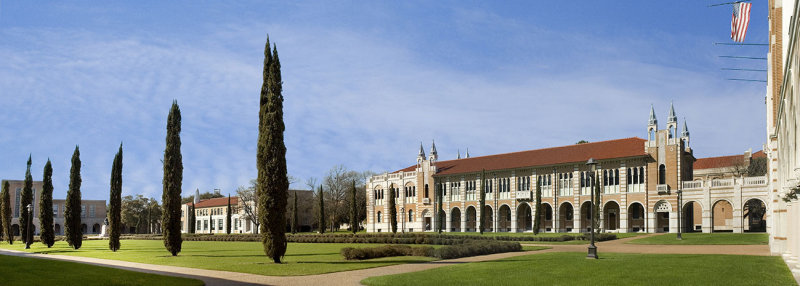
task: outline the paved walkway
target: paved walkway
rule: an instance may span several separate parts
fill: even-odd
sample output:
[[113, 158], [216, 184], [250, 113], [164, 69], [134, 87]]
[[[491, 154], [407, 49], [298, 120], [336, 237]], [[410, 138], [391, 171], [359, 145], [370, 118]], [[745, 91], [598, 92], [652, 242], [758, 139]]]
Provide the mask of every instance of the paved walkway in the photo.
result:
[[[148, 273], [191, 278], [202, 280], [208, 285], [359, 285], [361, 280], [370, 277], [421, 271], [461, 263], [486, 261], [531, 254], [554, 252], [587, 252], [587, 245], [545, 245], [552, 248], [547, 250], [503, 253], [447, 260], [434, 261], [425, 263], [413, 263], [333, 273], [303, 276], [270, 276], [233, 272], [147, 264], [95, 258], [44, 254], [36, 254], [18, 251], [6, 250], [0, 250], [0, 254], [27, 257], [59, 260], [76, 262]], [[629, 238], [597, 243], [599, 253], [608, 252], [637, 253], [653, 254], [657, 253], [666, 254], [724, 254], [747, 255], [770, 255], [768, 246], [764, 245], [647, 245], [625, 244], [625, 242], [646, 236], [637, 236]]]

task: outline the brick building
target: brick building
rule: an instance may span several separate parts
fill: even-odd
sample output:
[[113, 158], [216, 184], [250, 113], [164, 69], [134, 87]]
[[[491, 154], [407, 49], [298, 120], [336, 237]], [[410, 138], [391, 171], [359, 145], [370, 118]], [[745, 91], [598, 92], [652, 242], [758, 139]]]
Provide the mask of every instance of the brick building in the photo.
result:
[[[744, 225], [743, 210], [751, 200], [763, 203], [766, 199], [765, 178], [731, 177], [724, 180], [721, 176], [695, 178], [694, 165], [696, 160], [689, 145], [690, 135], [685, 122], [679, 135], [677, 115], [671, 105], [665, 130], [660, 130], [652, 107], [647, 128], [647, 139], [633, 137], [629, 138], [477, 157], [440, 161], [434, 142], [427, 158], [421, 145], [415, 165], [390, 173], [370, 177], [367, 181], [367, 232], [384, 232], [390, 230], [387, 205], [388, 189], [395, 189], [399, 228], [408, 231], [432, 231], [435, 227], [434, 211], [438, 206], [433, 192], [440, 189], [443, 193], [442, 214], [445, 230], [451, 232], [472, 232], [481, 226], [481, 212], [488, 212], [483, 223], [485, 231], [512, 232], [532, 232], [536, 185], [541, 185], [542, 193], [541, 232], [580, 232], [590, 230], [591, 186], [590, 167], [585, 164], [590, 157], [598, 162], [595, 176], [601, 187], [600, 227], [607, 232], [676, 232], [678, 227], [678, 210], [682, 209], [682, 225], [686, 231], [730, 231], [739, 232], [752, 229]], [[482, 182], [486, 187], [486, 206], [478, 206]], [[731, 205], [715, 217], [713, 209], [726, 203]], [[678, 190], [683, 192], [683, 208], [678, 208]], [[729, 214], [727, 220], [720, 218]]]

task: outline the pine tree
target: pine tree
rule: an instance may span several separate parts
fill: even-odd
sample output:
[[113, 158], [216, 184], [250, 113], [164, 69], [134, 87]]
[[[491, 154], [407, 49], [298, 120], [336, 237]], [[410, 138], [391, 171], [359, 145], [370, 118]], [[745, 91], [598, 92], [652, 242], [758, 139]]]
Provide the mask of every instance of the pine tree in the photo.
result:
[[194, 234], [196, 231], [196, 226], [197, 228], [195, 205], [193, 201], [192, 203], [189, 215], [189, 233], [190, 233]]
[[181, 131], [181, 113], [177, 101], [173, 101], [167, 120], [167, 132], [163, 163], [163, 183], [162, 201], [163, 205], [162, 210], [162, 229], [163, 241], [166, 249], [175, 257], [181, 250], [182, 240], [180, 231], [181, 227], [180, 222], [180, 206], [182, 186], [183, 170], [180, 133]]
[[49, 158], [44, 168], [43, 183], [39, 206], [40, 232], [40, 236], [41, 242], [49, 248], [54, 244], [55, 237], [53, 226], [53, 208], [52, 197], [53, 189], [52, 176], [53, 170]]
[[390, 186], [389, 189], [389, 200], [388, 205], [390, 216], [390, 223], [391, 231], [394, 233], [398, 232], [397, 231], [397, 213], [395, 197], [395, 189]]
[[10, 245], [13, 244], [13, 233], [11, 227], [12, 207], [11, 209], [10, 192], [9, 194], [10, 183], [4, 180], [2, 183], [2, 190], [0, 193], [0, 220], [2, 220], [2, 226], [4, 229], [5, 235], [5, 239]]
[[319, 203], [319, 232], [320, 234], [324, 234], [325, 230], [325, 220], [324, 199], [324, 194], [323, 189], [321, 184], [319, 187], [318, 195]]
[[536, 208], [534, 212], [534, 220], [533, 231], [534, 235], [538, 235], [539, 231], [540, 231], [541, 213], [541, 182], [537, 180], [536, 184], [535, 203]]
[[121, 143], [118, 152], [113, 159], [110, 183], [109, 215], [108, 220], [110, 228], [109, 243], [109, 249], [115, 252], [120, 249], [121, 212], [122, 171], [122, 167], [123, 151]]
[[351, 194], [351, 217], [350, 221], [351, 227], [353, 234], [356, 234], [359, 228], [358, 219], [357, 191], [356, 188], [355, 180], [352, 181]]
[[293, 201], [292, 215], [292, 219], [291, 230], [292, 234], [296, 234], [297, 230], [298, 218], [298, 213], [297, 204], [298, 200], [297, 195], [297, 191], [293, 191], [294, 196]]
[[77, 145], [76, 147], [71, 160], [70, 179], [66, 202], [65, 203], [65, 211], [64, 215], [65, 219], [65, 237], [69, 245], [75, 249], [79, 249], [82, 244], [81, 215], [81, 190], [80, 190], [82, 181], [80, 173], [81, 171], [81, 164], [79, 147]]
[[485, 169], [483, 169], [481, 175], [481, 188], [479, 201], [480, 221], [480, 228], [479, 230], [480, 234], [483, 234], [485, 227], [484, 222], [485, 224], [486, 215], [484, 209], [485, 211], [486, 199], [486, 183]]
[[26, 244], [30, 242], [28, 239], [29, 229], [28, 225], [33, 223], [31, 221], [29, 224], [29, 209], [27, 206], [32, 204], [33, 197], [32, 182], [32, 178], [30, 170], [32, 162], [30, 155], [27, 164], [27, 168], [25, 176], [24, 185], [21, 195], [20, 204], [21, 211], [21, 215], [19, 218], [21, 234], [22, 241], [26, 243]]
[[232, 215], [231, 210], [232, 212], [231, 203], [231, 198], [229, 193], [228, 200], [227, 208], [226, 223], [226, 232], [227, 234], [231, 234], [231, 229]]

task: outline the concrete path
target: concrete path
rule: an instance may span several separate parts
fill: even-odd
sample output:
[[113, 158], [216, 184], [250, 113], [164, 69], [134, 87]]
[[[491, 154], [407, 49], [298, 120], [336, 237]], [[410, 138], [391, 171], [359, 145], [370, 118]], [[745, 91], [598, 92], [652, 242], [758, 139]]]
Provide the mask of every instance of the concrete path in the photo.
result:
[[[192, 278], [202, 280], [208, 285], [360, 285], [360, 281], [369, 277], [414, 272], [462, 263], [486, 261], [531, 254], [554, 252], [587, 252], [587, 245], [556, 245], [530, 244], [551, 247], [546, 250], [504, 253], [447, 260], [434, 261], [425, 263], [412, 263], [333, 273], [303, 276], [270, 276], [233, 272], [147, 264], [95, 258], [31, 253], [0, 249], [0, 254], [27, 257], [69, 261], [155, 274]], [[768, 246], [764, 245], [646, 245], [626, 244], [625, 242], [647, 236], [639, 236], [629, 238], [597, 243], [598, 251], [601, 257], [603, 252], [639, 253], [648, 254], [723, 254], [746, 255], [770, 255]]]

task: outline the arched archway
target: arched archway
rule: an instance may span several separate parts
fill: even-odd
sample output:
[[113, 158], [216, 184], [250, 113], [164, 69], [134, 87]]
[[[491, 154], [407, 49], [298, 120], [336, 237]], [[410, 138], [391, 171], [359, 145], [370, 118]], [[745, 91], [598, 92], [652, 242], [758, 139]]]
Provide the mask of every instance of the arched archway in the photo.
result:
[[532, 214], [531, 207], [526, 203], [521, 203], [517, 208], [517, 231], [521, 232], [532, 231]]
[[61, 228], [60, 224], [55, 224], [54, 227], [54, 234], [59, 235], [61, 235]]
[[450, 218], [451, 224], [450, 231], [453, 232], [460, 232], [461, 230], [461, 213], [460, 209], [454, 207], [451, 211], [451, 220]]
[[656, 215], [655, 232], [669, 232], [669, 226], [670, 214], [672, 209], [670, 203], [664, 200], [660, 200], [662, 201], [657, 202], [654, 208]]
[[466, 210], [466, 223], [465, 230], [466, 232], [477, 231], [476, 216], [476, 211], [475, 207], [471, 206], [468, 206]]
[[743, 225], [745, 232], [766, 232], [766, 205], [762, 200], [755, 198], [746, 201], [743, 207], [743, 218], [745, 223]]
[[498, 232], [507, 232], [511, 230], [511, 214], [510, 207], [507, 205], [502, 205], [498, 210]]
[[551, 231], [553, 227], [553, 211], [552, 206], [548, 203], [543, 203], [538, 206], [541, 208], [540, 213], [540, 231]]
[[428, 209], [424, 209], [422, 213], [424, 228], [425, 231], [431, 231], [432, 229], [432, 220], [431, 213]]
[[87, 225], [85, 224], [81, 224], [81, 232], [82, 234], [86, 234], [87, 232]]
[[642, 204], [637, 202], [633, 202], [628, 208], [628, 232], [641, 232], [646, 231], [645, 226], [645, 212], [644, 208]]
[[586, 232], [591, 232], [592, 228], [592, 212], [591, 214], [592, 207], [592, 203], [589, 201], [585, 201], [585, 202], [581, 204], [581, 211], [580, 209], [581, 217], [580, 219], [581, 223], [581, 231]]
[[18, 224], [12, 224], [11, 230], [12, 228], [12, 234], [15, 236], [20, 236], [20, 228]]
[[685, 203], [683, 207], [682, 218], [682, 226], [683, 232], [698, 232], [702, 231], [702, 208], [701, 204], [695, 201], [690, 201]]
[[618, 229], [620, 222], [619, 213], [620, 215], [620, 210], [619, 206], [616, 202], [612, 201], [608, 201], [605, 205], [603, 209], [604, 215], [604, 229], [614, 231]]
[[483, 227], [484, 231], [493, 232], [494, 230], [494, 224], [493, 226], [494, 219], [494, 215], [493, 210], [490, 205], [485, 205], [482, 211], [486, 213], [485, 214], [483, 223]]
[[729, 201], [725, 200], [719, 200], [713, 204], [712, 211], [712, 232], [733, 232], [733, 209], [732, 205]]
[[560, 205], [559, 210], [559, 217], [560, 225], [559, 232], [571, 232], [573, 228], [574, 222], [574, 209], [571, 203], [565, 202]]
[[92, 226], [92, 233], [95, 234], [96, 234], [100, 232], [100, 225], [96, 223]]

